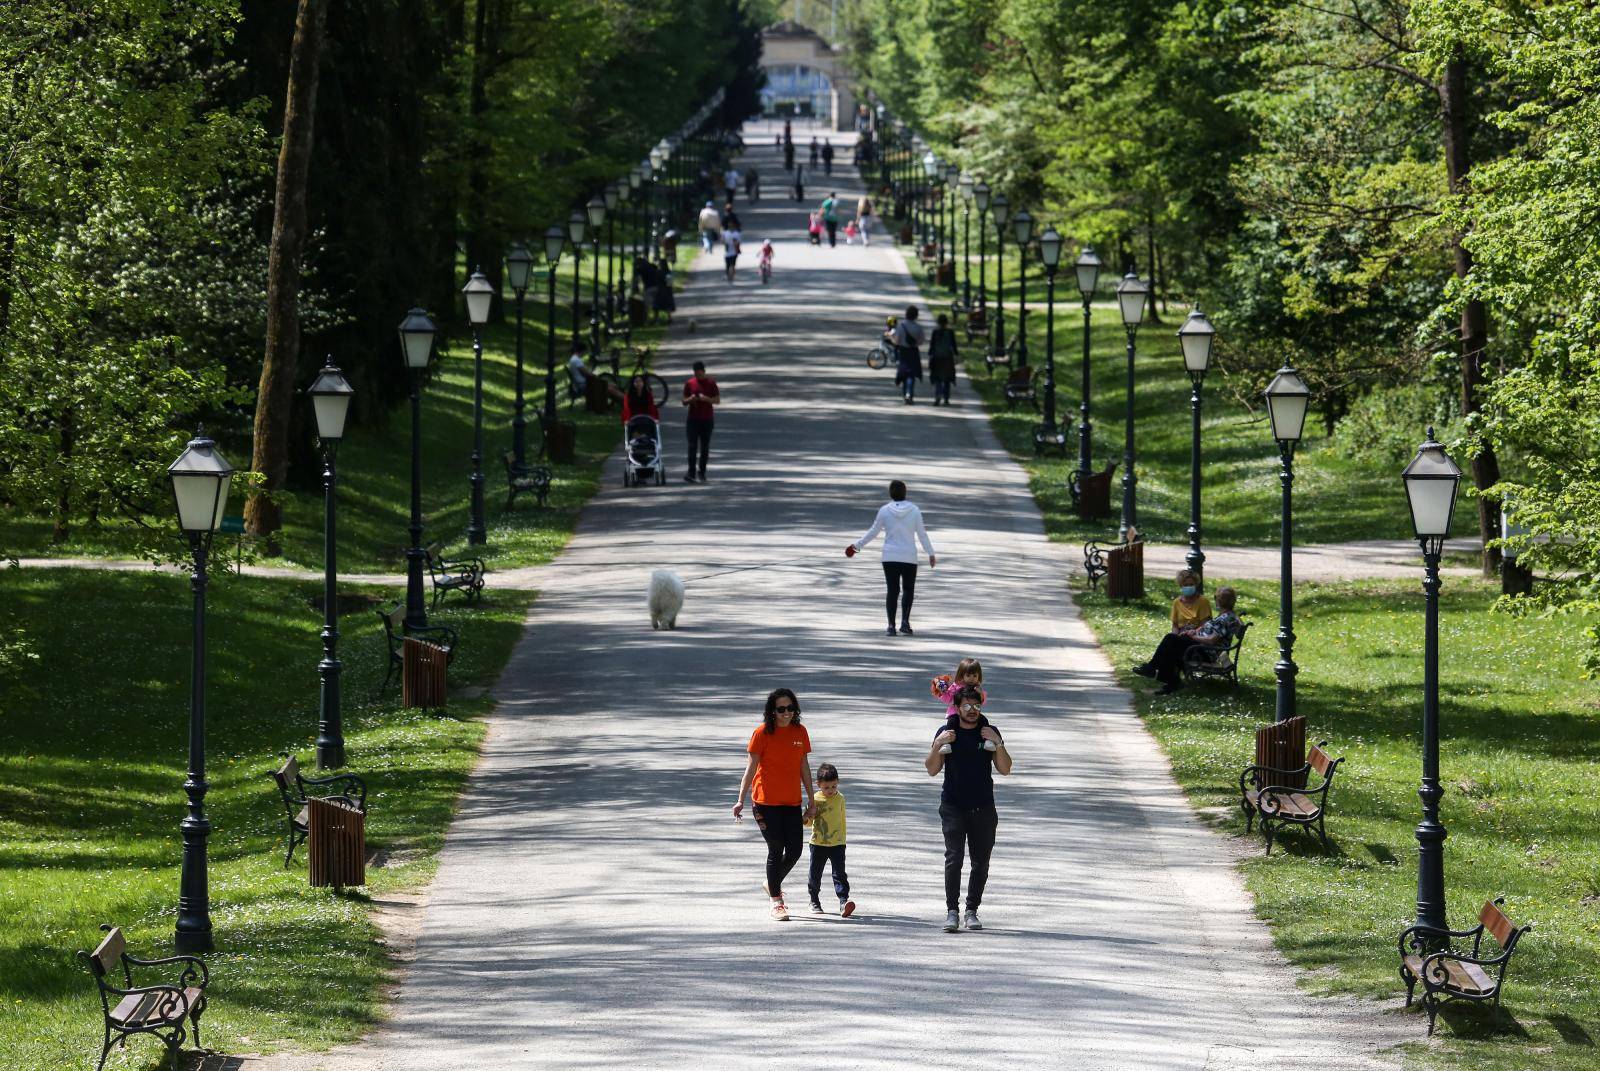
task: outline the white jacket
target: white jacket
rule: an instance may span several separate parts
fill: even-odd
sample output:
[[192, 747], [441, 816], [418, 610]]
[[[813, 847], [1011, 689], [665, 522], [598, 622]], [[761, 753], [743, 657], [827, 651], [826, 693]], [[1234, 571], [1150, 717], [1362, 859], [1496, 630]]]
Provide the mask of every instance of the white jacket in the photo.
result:
[[935, 552], [925, 528], [919, 508], [909, 501], [891, 501], [880, 508], [871, 527], [854, 545], [857, 551], [869, 544], [881, 531], [884, 535], [882, 561], [917, 564], [918, 560], [915, 540], [919, 541], [924, 551], [932, 558]]

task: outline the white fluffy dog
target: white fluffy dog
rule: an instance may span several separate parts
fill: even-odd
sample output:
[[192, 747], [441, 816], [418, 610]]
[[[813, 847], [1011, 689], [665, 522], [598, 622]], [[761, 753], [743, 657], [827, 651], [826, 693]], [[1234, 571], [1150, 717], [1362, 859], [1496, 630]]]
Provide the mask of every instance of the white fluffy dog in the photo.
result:
[[649, 590], [648, 603], [653, 629], [675, 629], [678, 615], [682, 608], [684, 599], [684, 582], [676, 573], [669, 570], [659, 569], [652, 572]]

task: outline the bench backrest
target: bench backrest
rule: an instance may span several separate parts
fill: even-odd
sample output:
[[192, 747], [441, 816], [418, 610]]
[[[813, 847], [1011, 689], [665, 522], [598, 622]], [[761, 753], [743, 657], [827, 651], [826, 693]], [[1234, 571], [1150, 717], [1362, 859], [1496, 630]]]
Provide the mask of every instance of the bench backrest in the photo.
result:
[[427, 545], [425, 549], [426, 556], [430, 563], [437, 561], [441, 550], [441, 544], [438, 542], [434, 542]]
[[89, 958], [90, 968], [97, 979], [105, 977], [116, 969], [122, 960], [126, 947], [125, 939], [119, 927], [111, 927], [102, 941]]
[[1018, 366], [1009, 374], [1008, 385], [1015, 387], [1025, 387], [1030, 385], [1033, 377], [1034, 369], [1024, 366]]
[[387, 611], [381, 608], [376, 611], [384, 625], [386, 633], [392, 638], [399, 632], [403, 630], [405, 619], [405, 603], [403, 600]]
[[515, 450], [511, 451], [507, 451], [503, 456], [503, 461], [507, 468], [512, 467], [515, 461]]
[[298, 778], [299, 774], [297, 756], [289, 755], [274, 774], [275, 778], [281, 786], [287, 789]]
[[1322, 746], [1326, 741], [1321, 744], [1312, 746], [1306, 759], [1308, 763], [1322, 778], [1328, 778], [1335, 764], [1323, 750]]
[[1480, 920], [1486, 931], [1494, 936], [1499, 945], [1503, 948], [1509, 947], [1520, 930], [1502, 911], [1497, 900], [1484, 903], [1480, 915]]

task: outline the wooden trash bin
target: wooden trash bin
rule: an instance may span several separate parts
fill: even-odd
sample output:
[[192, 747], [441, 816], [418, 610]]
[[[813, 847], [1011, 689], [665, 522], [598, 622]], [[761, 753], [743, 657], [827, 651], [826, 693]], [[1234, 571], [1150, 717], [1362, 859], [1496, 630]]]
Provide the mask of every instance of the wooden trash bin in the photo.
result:
[[575, 457], [576, 423], [559, 419], [554, 425], [545, 429], [545, 445], [547, 458], [552, 462], [570, 463]]
[[1124, 601], [1143, 597], [1143, 541], [1135, 541], [1114, 546], [1106, 552], [1107, 584], [1107, 597]]
[[339, 799], [312, 797], [307, 800], [309, 882], [312, 887], [351, 887], [364, 885], [366, 850], [364, 832], [365, 815], [357, 808]]
[[1304, 770], [1306, 763], [1306, 721], [1304, 716], [1298, 716], [1264, 726], [1256, 731], [1255, 765], [1277, 770], [1298, 771], [1293, 775], [1276, 775], [1264, 783], [1294, 788], [1304, 788], [1306, 781]]
[[445, 648], [408, 635], [403, 642], [402, 665], [402, 706], [409, 708], [434, 708], [446, 706], [446, 676], [449, 652]]

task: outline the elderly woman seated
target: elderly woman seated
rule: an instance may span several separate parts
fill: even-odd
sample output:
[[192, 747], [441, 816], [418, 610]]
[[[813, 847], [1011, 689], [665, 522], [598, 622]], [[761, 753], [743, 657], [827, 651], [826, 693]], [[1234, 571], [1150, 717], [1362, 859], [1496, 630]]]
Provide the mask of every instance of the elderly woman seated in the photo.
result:
[[[1235, 612], [1236, 592], [1230, 587], [1221, 587], [1215, 593], [1217, 613], [1196, 626], [1176, 626], [1161, 642], [1149, 661], [1134, 667], [1134, 672], [1162, 682], [1157, 694], [1170, 694], [1180, 687], [1182, 666], [1185, 652], [1197, 646], [1204, 646], [1225, 648], [1244, 626]], [[1173, 614], [1177, 617], [1177, 603]]]

